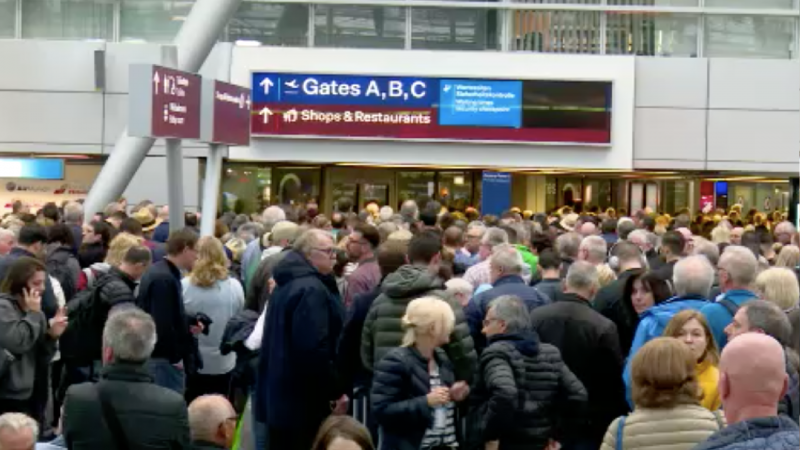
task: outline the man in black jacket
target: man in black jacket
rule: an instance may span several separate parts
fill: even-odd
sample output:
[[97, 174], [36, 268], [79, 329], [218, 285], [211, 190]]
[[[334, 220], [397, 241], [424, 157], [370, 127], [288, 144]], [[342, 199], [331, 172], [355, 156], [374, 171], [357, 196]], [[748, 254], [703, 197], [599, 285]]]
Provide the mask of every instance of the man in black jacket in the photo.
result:
[[155, 385], [145, 366], [156, 344], [156, 325], [148, 314], [134, 307], [127, 307], [113, 312], [108, 319], [103, 334], [103, 372], [99, 383], [85, 383], [71, 387], [67, 393], [64, 405], [63, 434], [68, 447], [72, 450], [82, 450], [140, 448], [172, 450], [189, 449], [190, 440], [186, 406], [182, 396], [170, 390]]
[[172, 233], [167, 242], [167, 257], [151, 266], [142, 278], [136, 303], [139, 307], [152, 316], [157, 328], [158, 341], [148, 365], [157, 385], [166, 387], [182, 394], [185, 389], [185, 370], [192, 370], [196, 362], [194, 354], [195, 343], [192, 334], [199, 332], [197, 325], [190, 322], [185, 313], [181, 284], [182, 272], [189, 272], [197, 258], [195, 247], [198, 239], [196, 234], [190, 230], [184, 229]]
[[582, 384], [566, 365], [556, 347], [540, 342], [536, 333], [532, 332], [528, 307], [515, 296], [504, 295], [493, 300], [484, 321], [483, 332], [487, 337], [489, 345], [482, 354], [480, 360], [479, 382], [471, 397], [479, 405], [475, 412], [480, 423], [474, 429], [480, 434], [479, 443], [482, 449], [488, 443], [499, 441], [499, 447], [505, 450], [536, 448], [545, 448], [553, 441], [564, 443], [583, 427], [588, 397]]
[[531, 318], [533, 326], [542, 341], [553, 345], [560, 350], [564, 361], [586, 388], [589, 398], [589, 419], [591, 423], [581, 434], [586, 448], [599, 448], [607, 428], [614, 419], [627, 413], [628, 409], [625, 399], [625, 392], [622, 378], [623, 362], [616, 325], [592, 308], [591, 302], [598, 290], [599, 282], [596, 268], [587, 262], [579, 261], [571, 266], [566, 279], [566, 290], [557, 302], [534, 310]]
[[272, 273], [277, 286], [271, 296], [264, 325], [254, 406], [257, 420], [268, 424], [269, 448], [284, 450], [309, 450], [319, 426], [331, 412], [331, 406], [337, 414], [346, 412], [347, 398], [336, 373], [337, 345], [343, 327], [344, 311], [335, 278], [332, 274], [335, 260], [335, 249], [331, 235], [325, 231], [313, 229], [301, 235]]
[[[70, 385], [87, 381], [97, 381], [102, 367], [102, 332], [110, 311], [117, 306], [135, 304], [134, 291], [137, 283], [149, 266], [152, 257], [148, 248], [140, 244], [129, 249], [119, 267], [112, 266], [109, 271], [101, 276], [91, 289], [97, 289], [90, 294], [93, 298], [77, 298], [75, 302], [88, 301], [87, 308], [91, 308], [86, 315], [81, 316], [86, 322], [72, 320], [61, 340], [62, 359], [67, 363], [60, 388], [61, 398]], [[78, 309], [73, 303], [68, 304], [70, 309]]]

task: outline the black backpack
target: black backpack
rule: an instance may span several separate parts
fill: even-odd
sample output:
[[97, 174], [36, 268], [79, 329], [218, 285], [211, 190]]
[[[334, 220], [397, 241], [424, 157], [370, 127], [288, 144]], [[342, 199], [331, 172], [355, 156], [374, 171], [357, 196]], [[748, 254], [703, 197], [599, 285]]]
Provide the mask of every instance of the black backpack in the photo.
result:
[[110, 277], [101, 277], [92, 287], [79, 292], [67, 304], [68, 327], [59, 339], [59, 348], [63, 359], [76, 367], [92, 366], [93, 361], [101, 360], [102, 337], [104, 325], [110, 308], [102, 303], [100, 299], [100, 292]]

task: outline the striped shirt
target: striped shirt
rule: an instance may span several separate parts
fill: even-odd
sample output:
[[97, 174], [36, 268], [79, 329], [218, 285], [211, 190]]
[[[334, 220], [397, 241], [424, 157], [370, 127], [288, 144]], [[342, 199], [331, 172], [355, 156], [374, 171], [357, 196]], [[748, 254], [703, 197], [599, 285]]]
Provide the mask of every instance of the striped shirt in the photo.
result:
[[[422, 441], [421, 450], [428, 449], [437, 446], [443, 446], [458, 447], [455, 425], [455, 406], [453, 402], [449, 402], [439, 407], [444, 409], [445, 418], [443, 426], [435, 419], [437, 408], [434, 408], [434, 422], [431, 427], [426, 432]], [[440, 375], [438, 366], [432, 359], [429, 370], [431, 390], [443, 386]]]

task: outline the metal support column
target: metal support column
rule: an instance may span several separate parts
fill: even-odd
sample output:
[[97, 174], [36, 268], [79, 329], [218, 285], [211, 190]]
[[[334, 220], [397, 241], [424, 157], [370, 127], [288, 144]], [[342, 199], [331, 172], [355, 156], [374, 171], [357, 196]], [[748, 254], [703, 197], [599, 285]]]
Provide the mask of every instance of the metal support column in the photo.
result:
[[209, 156], [206, 161], [206, 167], [203, 191], [204, 194], [202, 204], [201, 229], [201, 236], [213, 236], [221, 182], [222, 161], [225, 151], [225, 146], [212, 144], [209, 147]]
[[794, 224], [798, 224], [798, 203], [800, 203], [800, 178], [796, 177], [792, 177], [789, 181], [790, 181], [789, 204], [788, 220]]
[[170, 230], [179, 230], [185, 227], [183, 181], [183, 157], [181, 140], [175, 139], [166, 139], [166, 153], [168, 188], [169, 214]]
[[[241, 0], [197, 0], [173, 43], [177, 47], [178, 59], [177, 69], [189, 72], [198, 72], [214, 46], [218, 37], [240, 5]], [[154, 144], [155, 139], [131, 137], [126, 129], [115, 145], [114, 149], [98, 175], [86, 199], [84, 220], [89, 222], [95, 213], [102, 210], [108, 204], [121, 196]], [[183, 222], [183, 211], [181, 211], [181, 225]], [[170, 205], [170, 211], [178, 209]]]

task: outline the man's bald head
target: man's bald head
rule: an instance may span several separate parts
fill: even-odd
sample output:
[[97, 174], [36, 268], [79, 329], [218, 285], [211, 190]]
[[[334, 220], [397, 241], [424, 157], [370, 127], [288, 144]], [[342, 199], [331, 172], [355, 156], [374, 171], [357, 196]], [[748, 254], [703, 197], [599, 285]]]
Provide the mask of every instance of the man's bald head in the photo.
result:
[[228, 400], [220, 395], [204, 395], [195, 399], [188, 407], [188, 417], [192, 440], [196, 441], [200, 440], [215, 443], [230, 449], [234, 438], [236, 423], [236, 412]]
[[598, 229], [596, 225], [592, 222], [586, 222], [581, 225], [579, 232], [584, 237], [592, 236], [598, 234]]
[[722, 355], [719, 368], [720, 372], [719, 390], [727, 420], [731, 424], [757, 417], [777, 416], [777, 404], [787, 390], [788, 380], [784, 350], [778, 341], [767, 335], [755, 333], [746, 333], [727, 343]]

